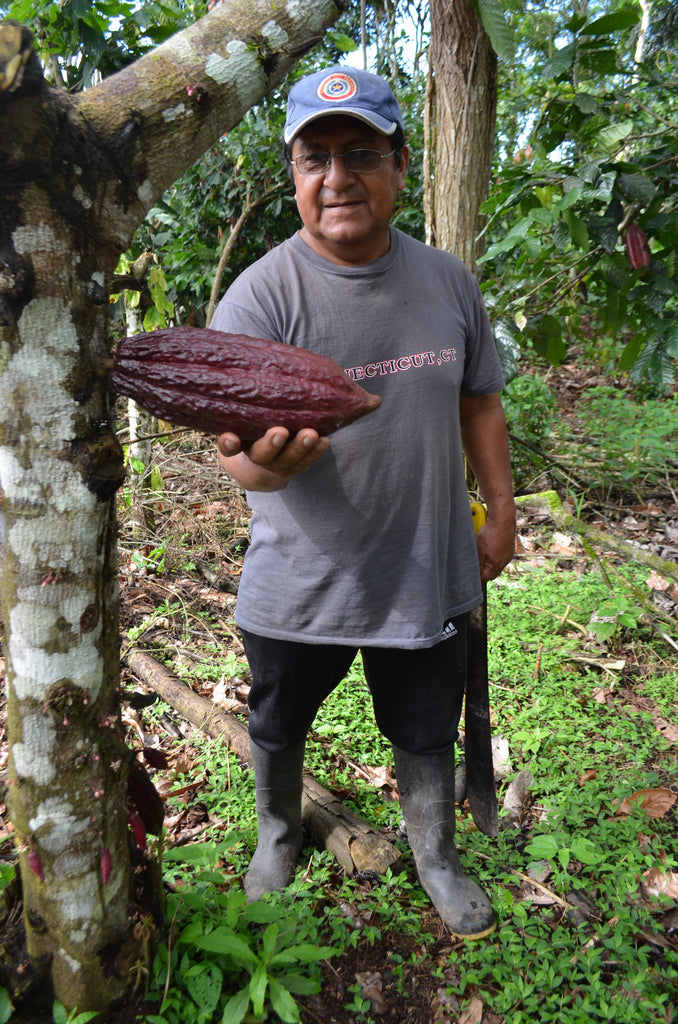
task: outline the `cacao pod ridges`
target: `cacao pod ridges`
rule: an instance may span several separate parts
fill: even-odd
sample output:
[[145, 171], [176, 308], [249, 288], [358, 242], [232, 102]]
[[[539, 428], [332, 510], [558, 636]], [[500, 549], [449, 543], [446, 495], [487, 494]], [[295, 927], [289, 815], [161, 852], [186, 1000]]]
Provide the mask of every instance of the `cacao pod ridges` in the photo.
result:
[[382, 399], [364, 390], [331, 359], [307, 349], [278, 342], [206, 329], [183, 326], [157, 330], [122, 339], [117, 348], [110, 379], [115, 390], [131, 398], [156, 417], [170, 423], [217, 435], [230, 430], [246, 442], [257, 440], [272, 426], [285, 426], [293, 436], [304, 427], [316, 429], [320, 435], [327, 435], [377, 409]]
[[642, 270], [648, 267], [651, 261], [651, 254], [647, 238], [644, 231], [636, 222], [632, 222], [627, 228], [625, 236], [625, 246], [627, 255], [633, 269], [638, 270]]

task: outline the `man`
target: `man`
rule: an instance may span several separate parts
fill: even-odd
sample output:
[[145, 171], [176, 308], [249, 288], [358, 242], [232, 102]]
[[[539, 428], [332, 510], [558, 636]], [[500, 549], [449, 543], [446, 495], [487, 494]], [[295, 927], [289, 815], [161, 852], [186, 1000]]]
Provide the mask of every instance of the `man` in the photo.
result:
[[[338, 67], [311, 74], [289, 92], [284, 151], [294, 179], [302, 229], [243, 273], [221, 302], [210, 327], [280, 341], [324, 353], [383, 399], [380, 409], [327, 438], [308, 428], [294, 436], [276, 426], [246, 449], [231, 432], [217, 439], [223, 468], [246, 489], [252, 510], [251, 543], [245, 560], [236, 613], [252, 674], [250, 736], [256, 783], [258, 844], [244, 883], [250, 900], [289, 883], [301, 845], [302, 770], [305, 738], [320, 704], [347, 672], [360, 649], [379, 727], [392, 744], [403, 813], [420, 881], [453, 934], [474, 939], [489, 934], [497, 922], [485, 892], [464, 875], [454, 844], [454, 747], [465, 685], [466, 614], [481, 601], [481, 581], [496, 577], [513, 555], [515, 518], [505, 421], [498, 393], [503, 384], [487, 316], [476, 281], [456, 257], [420, 244], [389, 225], [410, 161], [398, 103], [384, 80], [364, 71]], [[475, 540], [465, 481], [464, 452], [488, 506], [488, 521]]]

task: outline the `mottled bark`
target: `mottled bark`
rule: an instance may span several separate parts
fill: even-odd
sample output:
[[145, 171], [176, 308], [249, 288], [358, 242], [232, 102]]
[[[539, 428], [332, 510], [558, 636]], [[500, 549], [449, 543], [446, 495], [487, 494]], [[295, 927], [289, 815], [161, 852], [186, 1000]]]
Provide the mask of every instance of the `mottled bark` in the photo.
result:
[[47, 963], [55, 994], [68, 1008], [105, 1009], [128, 989], [136, 958], [126, 817], [127, 763], [119, 712], [117, 559], [114, 496], [123, 479], [122, 454], [111, 425], [111, 397], [106, 379], [108, 296], [117, 261], [143, 216], [169, 184], [276, 83], [340, 12], [340, 3], [304, 0], [294, 5], [233, 2], [224, 4], [142, 60], [78, 97], [46, 87], [28, 31], [15, 23], [0, 24], [0, 574], [0, 610], [7, 669], [10, 760], [9, 805], [20, 854], [26, 929], [31, 958]]
[[430, 7], [431, 17], [430, 70], [426, 101], [427, 151], [425, 157], [425, 204], [427, 239], [428, 243], [455, 253], [476, 273], [476, 262], [483, 250], [481, 237], [484, 221], [478, 210], [488, 193], [495, 132], [497, 81], [496, 58], [488, 37], [469, 0], [432, 0]]

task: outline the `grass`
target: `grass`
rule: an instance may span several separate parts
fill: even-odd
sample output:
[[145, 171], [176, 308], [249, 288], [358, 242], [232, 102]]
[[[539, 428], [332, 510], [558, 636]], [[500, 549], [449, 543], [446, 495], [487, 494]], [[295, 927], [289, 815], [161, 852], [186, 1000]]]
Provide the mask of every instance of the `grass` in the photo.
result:
[[[533, 778], [529, 806], [519, 823], [507, 821], [496, 842], [475, 831], [465, 810], [459, 812], [460, 847], [465, 868], [486, 886], [501, 919], [497, 933], [484, 943], [445, 943], [443, 956], [425, 925], [428, 902], [416, 882], [408, 849], [402, 846], [408, 871], [372, 886], [340, 877], [328, 854], [308, 848], [291, 889], [247, 907], [239, 884], [255, 841], [253, 779], [218, 744], [205, 742], [200, 767], [214, 782], [199, 798], [230, 830], [227, 835], [166, 854], [163, 871], [173, 890], [168, 906], [173, 925], [174, 943], [157, 954], [148, 994], [161, 1001], [148, 1024], [312, 1020], [301, 1013], [304, 999], [323, 985], [322, 958], [336, 964], [353, 951], [366, 951], [392, 936], [411, 936], [426, 965], [432, 989], [462, 1011], [475, 999], [496, 1021], [582, 1024], [600, 1020], [639, 1024], [671, 1020], [678, 1007], [678, 947], [665, 914], [672, 904], [652, 894], [647, 880], [657, 872], [678, 873], [678, 842], [674, 809], [652, 818], [639, 802], [626, 815], [619, 814], [620, 801], [645, 790], [667, 791], [675, 778], [675, 750], [655, 728], [649, 715], [634, 708], [633, 695], [649, 695], [664, 716], [675, 714], [678, 673], [642, 626], [619, 626], [603, 643], [585, 625], [609, 594], [606, 578], [595, 568], [556, 572], [517, 567], [490, 587], [490, 671], [495, 731], [508, 739], [512, 768], [499, 797], [519, 771], [528, 770]], [[393, 830], [400, 820], [399, 806], [351, 771], [350, 760], [374, 767], [391, 763], [390, 747], [377, 731], [358, 658], [349, 676], [323, 706], [308, 744], [307, 766], [323, 784], [340, 790], [359, 814]], [[358, 982], [346, 994], [345, 1024], [379, 1020]], [[574, 659], [584, 651], [593, 660], [624, 656], [630, 668], [624, 673], [588, 666]], [[393, 962], [389, 969], [406, 993], [410, 964]], [[641, 587], [643, 574], [624, 568], [630, 584]], [[651, 672], [661, 662], [661, 687]]]

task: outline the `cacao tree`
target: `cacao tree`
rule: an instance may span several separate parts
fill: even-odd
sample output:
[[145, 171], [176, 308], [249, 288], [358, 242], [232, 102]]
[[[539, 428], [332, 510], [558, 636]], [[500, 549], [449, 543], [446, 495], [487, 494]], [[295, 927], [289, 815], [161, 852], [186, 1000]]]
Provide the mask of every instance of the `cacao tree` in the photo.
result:
[[123, 741], [119, 710], [117, 564], [114, 495], [122, 480], [122, 453], [112, 429], [108, 361], [108, 299], [116, 264], [147, 211], [177, 177], [275, 85], [339, 15], [342, 0], [306, 0], [283, 7], [267, 0], [245, 3], [233, 0], [88, 90], [75, 94], [51, 87], [44, 78], [30, 31], [14, 20], [0, 23], [0, 290], [0, 603], [7, 682], [9, 759], [8, 805], [19, 852], [27, 946], [34, 964], [48, 965], [48, 982], [64, 1006], [103, 1010], [128, 991], [148, 932], [134, 907], [127, 820], [130, 765]]

